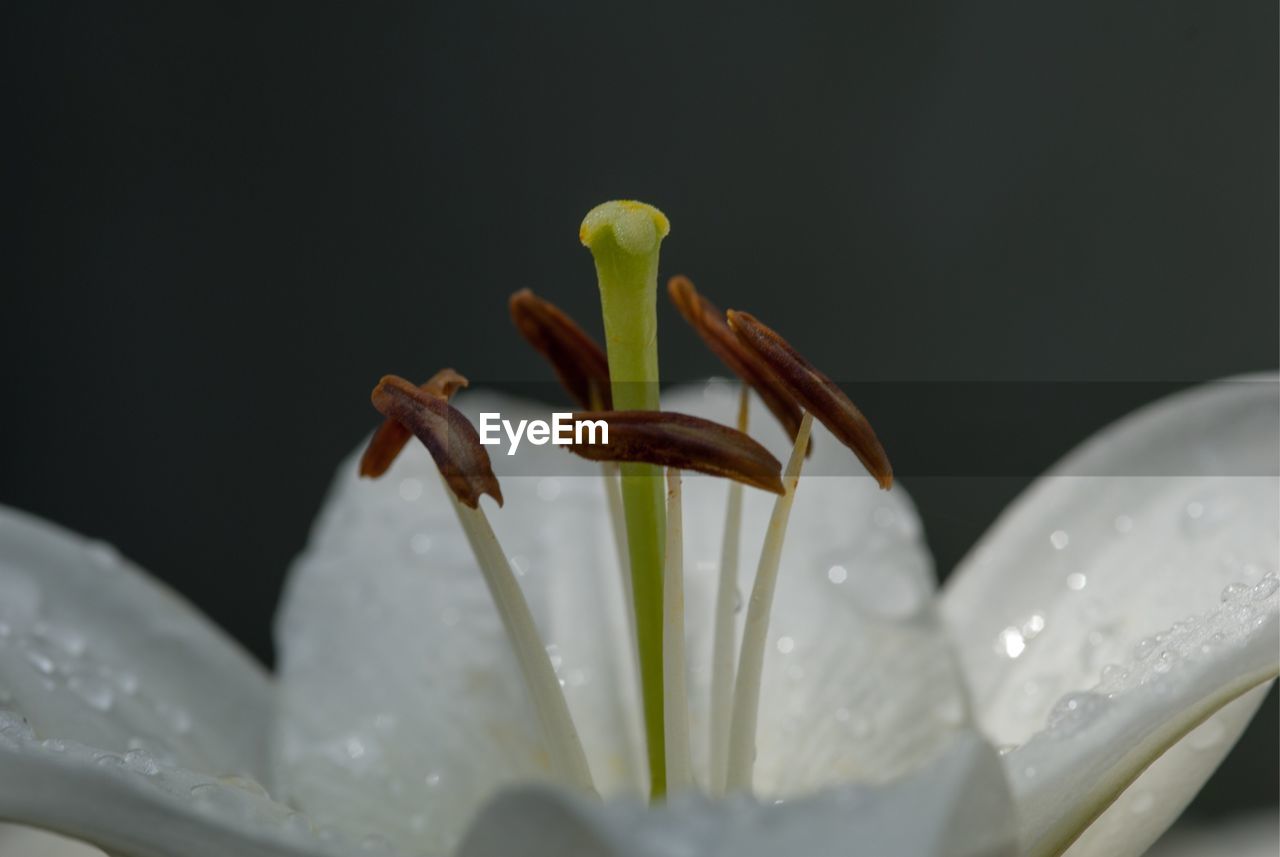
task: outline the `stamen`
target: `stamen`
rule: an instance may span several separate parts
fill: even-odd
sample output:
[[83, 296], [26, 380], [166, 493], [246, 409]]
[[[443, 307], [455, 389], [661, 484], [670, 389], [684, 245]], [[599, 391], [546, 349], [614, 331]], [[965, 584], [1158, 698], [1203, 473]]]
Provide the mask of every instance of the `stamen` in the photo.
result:
[[[411, 432], [394, 419], [387, 418], [374, 433], [361, 459], [359, 473], [363, 477], [376, 478], [382, 476], [389, 468], [412, 436]], [[448, 401], [457, 390], [468, 386], [468, 380], [449, 367], [441, 370], [420, 386], [421, 390]]]
[[589, 335], [566, 314], [549, 302], [537, 297], [532, 291], [525, 289], [512, 295], [509, 301], [510, 314], [518, 330], [530, 344], [549, 361], [562, 385], [581, 407], [593, 410], [612, 409], [608, 361], [603, 350]]
[[488, 455], [470, 421], [443, 398], [420, 389], [401, 377], [389, 375], [382, 378], [371, 396], [375, 408], [387, 418], [393, 419], [411, 431], [427, 448], [453, 494], [467, 507], [477, 508], [480, 495], [489, 494], [501, 507], [503, 500], [499, 484], [492, 471]]
[[824, 374], [801, 355], [777, 333], [747, 313], [730, 310], [727, 314], [729, 326], [740, 339], [763, 359], [802, 405], [833, 432], [838, 440], [851, 449], [883, 489], [891, 488], [893, 480], [892, 467], [882, 446], [870, 424], [848, 397]]
[[[740, 536], [742, 513], [742, 484], [733, 480], [729, 485], [714, 617], [709, 727], [710, 769], [710, 790], [714, 796], [725, 792], [735, 664], [735, 616], [739, 601], [738, 579]], [[740, 389], [736, 429], [745, 434], [748, 428], [750, 391], [745, 382]]]
[[600, 461], [644, 462], [725, 477], [778, 494], [783, 492], [779, 462], [768, 450], [743, 433], [711, 421], [679, 413], [650, 411], [575, 412], [573, 420], [608, 423], [607, 443], [598, 435], [594, 443], [586, 441], [592, 438], [578, 438], [566, 448], [583, 458]]
[[812, 413], [805, 412], [787, 465], [784, 480], [786, 491], [776, 500], [767, 530], [748, 607], [739, 660], [731, 723], [727, 781], [726, 788], [730, 791], [750, 791], [752, 785], [759, 703], [764, 654], [770, 616], [786, 529], [804, 459], [804, 453], [812, 424]]
[[553, 770], [561, 781], [589, 793], [594, 793], [595, 789], [581, 741], [571, 716], [559, 681], [538, 632], [532, 615], [507, 558], [482, 509], [466, 505], [464, 500], [454, 499], [453, 505], [473, 551], [512, 645], [547, 745]]
[[724, 315], [715, 305], [698, 293], [693, 284], [687, 277], [677, 275], [668, 282], [668, 292], [677, 309], [709, 348], [742, 380], [753, 388], [767, 407], [781, 423], [792, 440], [796, 436], [801, 418], [801, 409], [790, 392], [776, 377], [769, 365], [739, 339], [724, 320]]
[[681, 479], [679, 469], [668, 468], [666, 547], [664, 570], [664, 720], [666, 736], [666, 757], [668, 789], [672, 792], [694, 788], [691, 755], [687, 692], [686, 688], [685, 625], [682, 543]]
[[[593, 794], [595, 790], [581, 741], [570, 715], [562, 689], [519, 584], [483, 510], [478, 505], [480, 495], [489, 494], [501, 505], [501, 491], [488, 459], [470, 422], [441, 396], [417, 387], [397, 376], [384, 376], [372, 394], [373, 405], [386, 417], [405, 426], [427, 447], [438, 467], [453, 506], [492, 597], [514, 652], [547, 746], [552, 768], [560, 781]], [[443, 382], [440, 390], [453, 390]]]

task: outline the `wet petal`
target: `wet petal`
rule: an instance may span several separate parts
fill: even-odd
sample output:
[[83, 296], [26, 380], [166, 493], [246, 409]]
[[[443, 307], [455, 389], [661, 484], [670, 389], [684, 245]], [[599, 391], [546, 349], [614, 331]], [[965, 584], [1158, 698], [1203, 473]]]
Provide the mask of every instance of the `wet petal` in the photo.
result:
[[[504, 784], [548, 778], [547, 758], [508, 641], [430, 457], [418, 444], [411, 444], [381, 480], [359, 480], [354, 459], [343, 462], [308, 546], [292, 570], [277, 628], [283, 701], [278, 766], [285, 797], [329, 823], [348, 823], [381, 831], [395, 843], [448, 851], [478, 808]], [[506, 506], [489, 517], [513, 564], [562, 680], [598, 785], [607, 793], [639, 788], [633, 761], [639, 755], [625, 733], [633, 684], [623, 638], [627, 623], [598, 467], [552, 447], [525, 446], [514, 456], [498, 455]], [[499, 412], [509, 419], [550, 416], [550, 410], [473, 392], [457, 400], [465, 413]]]
[[[1240, 698], [1251, 691], [1260, 696], [1280, 668], [1280, 596], [1273, 587], [1268, 594], [1243, 603], [1231, 602], [1166, 632], [1162, 651], [1151, 657], [1137, 657], [1125, 666], [1127, 675], [1114, 683], [1063, 698], [1051, 713], [1046, 728], [1003, 758], [1018, 809], [1020, 842], [1028, 857], [1060, 854], [1096, 817], [1103, 826], [1079, 840], [1080, 854], [1134, 855], [1143, 853], [1163, 828], [1141, 821], [1141, 815], [1153, 811], [1158, 819], [1173, 820], [1164, 803], [1185, 804], [1196, 787], [1158, 771], [1156, 780], [1166, 791], [1154, 791], [1138, 777], [1180, 740], [1198, 740], [1188, 733], [1209, 716], [1236, 701], [1244, 705], [1243, 715], [1260, 700]], [[1202, 751], [1220, 756], [1231, 746], [1226, 741]], [[1118, 815], [1097, 817], [1110, 806]], [[1185, 766], [1179, 773], [1188, 775], [1195, 769]], [[1138, 824], [1122, 823], [1137, 818]]]
[[1236, 857], [1273, 857], [1280, 852], [1280, 820], [1273, 809], [1269, 812], [1244, 813], [1204, 824], [1185, 825], [1172, 831], [1147, 853], [1147, 857], [1219, 857], [1225, 853]]
[[468, 835], [458, 857], [558, 857], [565, 854], [590, 857], [775, 857], [780, 854], [819, 855], [846, 853], [854, 842], [858, 853], [920, 857], [996, 857], [1014, 854], [1011, 806], [994, 752], [973, 736], [956, 740], [939, 758], [918, 774], [881, 787], [847, 787], [781, 804], [761, 804], [742, 799], [714, 802], [698, 797], [673, 798], [666, 805], [650, 808], [637, 803], [596, 804], [558, 791], [529, 789], [504, 794], [485, 810]]
[[[253, 780], [233, 778], [219, 779], [187, 770], [141, 751], [118, 755], [72, 741], [40, 738], [14, 708], [0, 709], [0, 817], [92, 843], [120, 857], [343, 857], [378, 844], [377, 840], [316, 829], [308, 818], [273, 800]], [[385, 848], [374, 853], [395, 857], [395, 853]]]
[[117, 754], [141, 747], [189, 767], [218, 774], [245, 773], [264, 779], [269, 771], [264, 763], [272, 713], [272, 688], [263, 670], [229, 638], [185, 602], [102, 543], [93, 542], [15, 510], [0, 508], [0, 704], [18, 705], [39, 737], [79, 741]]
[[[1012, 506], [960, 567], [944, 596], [944, 613], [953, 629], [978, 708], [979, 721], [996, 743], [1017, 745], [1041, 729], [1064, 695], [1116, 683], [1137, 663], [1153, 663], [1172, 671], [1178, 664], [1172, 643], [1199, 626], [1192, 620], [1245, 593], [1264, 595], [1273, 585], [1278, 558], [1277, 387], [1273, 380], [1216, 383], [1150, 406], [1100, 434], [1058, 465]], [[1178, 758], [1152, 771], [1134, 786], [1158, 791], [1161, 808], [1188, 801], [1230, 746], [1243, 722], [1219, 722], [1223, 738], [1184, 768], [1169, 776]], [[1156, 733], [1164, 722], [1177, 722], [1177, 714], [1142, 704], [1119, 708], [1115, 721]], [[1158, 835], [1161, 825], [1127, 825], [1123, 843], [1109, 839], [1108, 854], [1138, 854]], [[1246, 662], [1229, 659], [1218, 665], [1222, 680], [1238, 677]], [[1067, 745], [1063, 756], [1085, 758], [1085, 750]], [[1051, 828], [1053, 820], [1029, 820], [1032, 829]], [[1261, 603], [1239, 622], [1271, 621], [1254, 615]], [[1132, 718], [1152, 717], [1144, 727]], [[1099, 824], [1115, 821], [1109, 813]]]

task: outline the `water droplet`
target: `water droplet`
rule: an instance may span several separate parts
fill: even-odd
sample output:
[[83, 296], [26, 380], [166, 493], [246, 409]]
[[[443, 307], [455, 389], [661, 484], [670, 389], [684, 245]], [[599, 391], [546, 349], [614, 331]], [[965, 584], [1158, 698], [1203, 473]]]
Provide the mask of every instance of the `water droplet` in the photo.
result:
[[1226, 728], [1217, 718], [1211, 718], [1192, 731], [1187, 737], [1187, 744], [1193, 749], [1203, 751], [1212, 749], [1220, 745], [1226, 736]]
[[1034, 766], [1028, 765], [1022, 769], [1022, 775], [1024, 779], [1034, 779], [1037, 775], [1038, 771]]
[[1079, 591], [1084, 589], [1087, 584], [1087, 577], [1084, 573], [1075, 572], [1068, 575], [1066, 579], [1066, 584], [1068, 588], [1074, 591]]
[[1228, 603], [1238, 600], [1247, 593], [1251, 589], [1248, 585], [1236, 582], [1227, 585], [1222, 591], [1221, 596], [1221, 602]]
[[1045, 617], [1042, 614], [1034, 613], [1024, 622], [1021, 629], [1023, 636], [1026, 640], [1030, 640], [1044, 630], [1046, 623]]
[[784, 654], [789, 654], [795, 649], [795, 641], [789, 636], [782, 636], [777, 640], [776, 647], [779, 653]]
[[96, 753], [93, 757], [94, 764], [104, 767], [115, 767], [122, 768], [127, 767], [126, 761], [123, 757], [109, 753]]
[[1145, 638], [1136, 643], [1134, 649], [1134, 657], [1138, 660], [1144, 660], [1152, 654], [1159, 643], [1155, 638]]
[[1159, 674], [1164, 674], [1169, 672], [1172, 668], [1174, 661], [1174, 656], [1167, 650], [1163, 650], [1158, 656], [1152, 667], [1153, 671]]
[[562, 494], [562, 486], [559, 480], [551, 477], [547, 477], [539, 480], [537, 484], [536, 492], [539, 499], [549, 502], [554, 501]]
[[159, 765], [155, 758], [145, 751], [136, 749], [126, 753], [124, 760], [127, 766], [134, 771], [145, 776], [153, 776], [161, 771]]
[[840, 565], [832, 565], [827, 572], [827, 576], [831, 583], [836, 584], [844, 583], [848, 577], [848, 572], [846, 568]]
[[1275, 594], [1280, 588], [1280, 580], [1274, 575], [1268, 574], [1254, 586], [1252, 594], [1255, 601], [1260, 601], [1264, 600]]
[[1074, 734], [1094, 720], [1107, 704], [1106, 698], [1091, 692], [1079, 692], [1069, 694], [1060, 699], [1050, 711], [1047, 721], [1047, 728], [1060, 737]]
[[398, 492], [401, 499], [407, 502], [413, 502], [419, 500], [423, 493], [423, 484], [421, 480], [411, 477], [403, 478], [398, 487]]
[[1116, 664], [1108, 664], [1103, 667], [1100, 674], [1100, 685], [1109, 689], [1115, 689], [1128, 678], [1128, 670], [1121, 666]]
[[26, 647], [24, 651], [24, 656], [29, 665], [33, 667], [36, 671], [44, 675], [52, 675], [56, 670], [56, 664], [52, 658], [45, 652], [37, 648]]
[[437, 772], [432, 772], [426, 775], [425, 780], [426, 785], [431, 788], [435, 788], [440, 785], [442, 778], [441, 774]]
[[114, 702], [114, 694], [110, 685], [103, 679], [93, 676], [81, 676], [77, 675], [70, 678], [67, 683], [68, 688], [87, 703], [91, 707], [99, 711], [105, 712], [110, 710]]
[[996, 640], [995, 649], [998, 654], [1002, 654], [1010, 658], [1018, 658], [1026, 648], [1026, 643], [1022, 633], [1017, 627], [1010, 626], [1001, 631]]
[[1056, 550], [1064, 550], [1070, 544], [1070, 538], [1067, 532], [1059, 529], [1052, 532], [1049, 538], [1052, 545]]
[[430, 551], [432, 544], [432, 539], [427, 533], [415, 533], [410, 539], [410, 550], [417, 555], [424, 555]]

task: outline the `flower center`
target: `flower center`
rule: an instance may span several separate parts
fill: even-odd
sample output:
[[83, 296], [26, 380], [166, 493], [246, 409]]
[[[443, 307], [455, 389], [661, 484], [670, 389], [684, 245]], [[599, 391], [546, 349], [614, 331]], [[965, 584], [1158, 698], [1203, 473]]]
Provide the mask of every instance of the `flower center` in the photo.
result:
[[[511, 297], [510, 311], [519, 331], [551, 364], [570, 395], [591, 412], [575, 416], [609, 423], [607, 443], [569, 445], [572, 452], [600, 462], [632, 619], [629, 628], [639, 669], [650, 792], [656, 800], [670, 789], [693, 789], [685, 668], [680, 470], [690, 469], [730, 478], [714, 623], [709, 733], [710, 767], [707, 787], [713, 794], [751, 790], [764, 649], [786, 530], [815, 417], [859, 458], [884, 489], [893, 483], [888, 459], [868, 422], [840, 389], [777, 334], [748, 314], [729, 311], [727, 319], [683, 277], [672, 278], [668, 290], [679, 311], [743, 382], [736, 429], [682, 414], [660, 412], [656, 312], [659, 247], [670, 228], [666, 217], [652, 206], [630, 201], [604, 203], [584, 218], [579, 237], [594, 257], [599, 284], [607, 354], [563, 312], [525, 290]], [[376, 477], [385, 472], [411, 435], [417, 436], [434, 458], [513, 647], [558, 778], [585, 791], [594, 791], [589, 766], [558, 680], [518, 582], [478, 500], [487, 493], [501, 506], [502, 492], [473, 425], [447, 401], [467, 380], [445, 369], [421, 386], [387, 375], [373, 392], [373, 403], [386, 419], [361, 459], [361, 475]], [[738, 657], [733, 657], [743, 485], [777, 493], [758, 562]], [[755, 391], [794, 438], [787, 468], [747, 435], [749, 392]]]

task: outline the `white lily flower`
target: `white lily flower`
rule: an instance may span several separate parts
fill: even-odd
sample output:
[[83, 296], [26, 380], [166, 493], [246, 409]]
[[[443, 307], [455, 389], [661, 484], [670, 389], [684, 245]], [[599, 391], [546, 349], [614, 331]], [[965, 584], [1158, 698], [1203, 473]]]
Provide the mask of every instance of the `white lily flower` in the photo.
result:
[[[1143, 410], [1099, 434], [1033, 485], [995, 525], [938, 598], [918, 519], [901, 488], [885, 494], [867, 476], [802, 478], [783, 555], [764, 669], [753, 798], [680, 795], [653, 809], [638, 799], [644, 780], [634, 674], [603, 482], [589, 464], [544, 447], [512, 459], [539, 476], [503, 476], [506, 506], [493, 520], [549, 649], [603, 802], [556, 783], [518, 667], [429, 456], [413, 443], [380, 481], [358, 480], [355, 459], [344, 462], [307, 548], [293, 570], [277, 627], [280, 673], [270, 678], [205, 618], [108, 548], [16, 511], [0, 511], [0, 817], [92, 842], [116, 857], [396, 855], [910, 855], [1140, 855], [1173, 820], [1228, 751], [1278, 671], [1277, 383], [1257, 380], [1205, 386]], [[689, 477], [684, 490], [687, 678], [695, 780], [709, 783], [710, 616], [724, 519], [725, 483]], [[664, 407], [732, 422], [734, 387], [714, 383], [664, 396]], [[758, 550], [772, 498], [745, 491], [743, 555]], [[459, 407], [525, 417], [521, 403], [474, 393]], [[768, 447], [782, 452], [789, 441], [762, 411], [753, 420]], [[843, 450], [817, 428], [812, 474]]]

